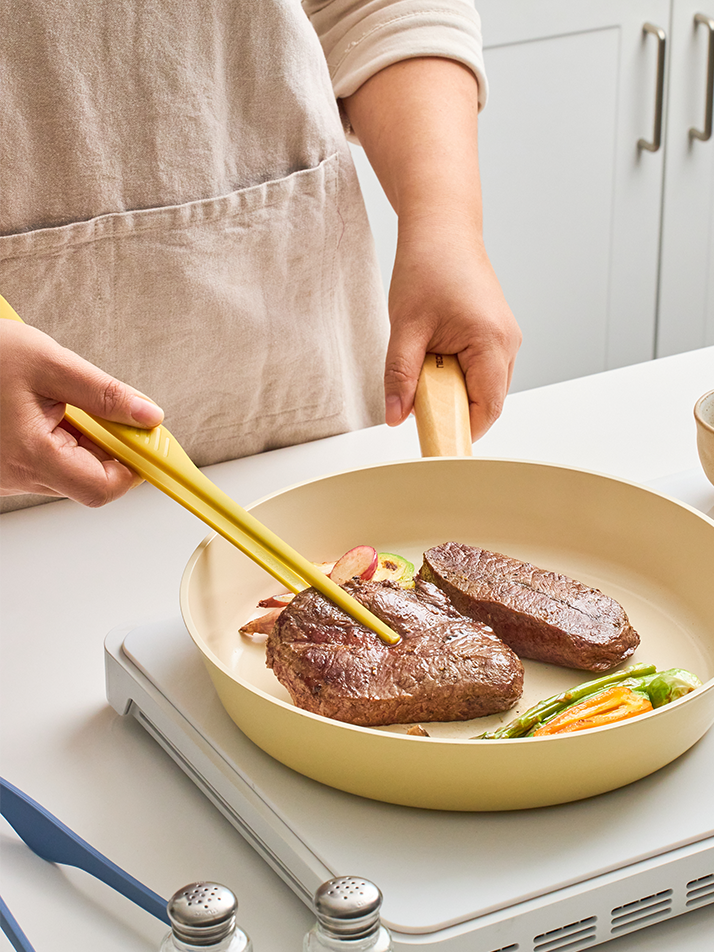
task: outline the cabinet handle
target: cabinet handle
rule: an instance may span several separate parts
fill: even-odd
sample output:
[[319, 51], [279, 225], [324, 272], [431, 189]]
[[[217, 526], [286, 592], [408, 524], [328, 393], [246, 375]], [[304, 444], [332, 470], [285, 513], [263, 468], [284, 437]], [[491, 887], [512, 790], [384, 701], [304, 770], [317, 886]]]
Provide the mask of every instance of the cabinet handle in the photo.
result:
[[699, 24], [703, 24], [708, 29], [709, 34], [707, 68], [705, 118], [703, 131], [692, 127], [689, 131], [690, 138], [708, 142], [712, 134], [712, 119], [714, 99], [714, 19], [700, 13], [695, 15], [694, 20], [695, 31]]
[[645, 23], [643, 27], [643, 35], [646, 39], [647, 34], [652, 34], [657, 38], [658, 46], [655, 110], [653, 141], [649, 142], [642, 138], [638, 140], [638, 148], [653, 152], [659, 151], [661, 140], [664, 93], [664, 81], [666, 46], [666, 35], [663, 29], [650, 23]]

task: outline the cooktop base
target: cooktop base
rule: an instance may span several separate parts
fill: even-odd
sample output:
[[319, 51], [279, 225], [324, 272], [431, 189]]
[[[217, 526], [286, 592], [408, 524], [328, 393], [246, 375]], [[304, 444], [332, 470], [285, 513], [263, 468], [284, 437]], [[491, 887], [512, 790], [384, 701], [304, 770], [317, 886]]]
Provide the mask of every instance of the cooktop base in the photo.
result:
[[324, 786], [279, 764], [244, 736], [224, 711], [198, 652], [179, 616], [160, 622], [113, 630], [105, 641], [108, 700], [119, 714], [136, 718], [235, 827], [308, 905], [318, 885], [337, 874], [359, 875], [378, 883], [384, 894], [383, 918], [393, 931], [396, 950], [452, 952], [559, 952], [576, 952], [714, 901], [714, 731], [675, 762], [630, 786], [580, 802], [526, 811], [471, 814], [422, 810], [371, 801]]

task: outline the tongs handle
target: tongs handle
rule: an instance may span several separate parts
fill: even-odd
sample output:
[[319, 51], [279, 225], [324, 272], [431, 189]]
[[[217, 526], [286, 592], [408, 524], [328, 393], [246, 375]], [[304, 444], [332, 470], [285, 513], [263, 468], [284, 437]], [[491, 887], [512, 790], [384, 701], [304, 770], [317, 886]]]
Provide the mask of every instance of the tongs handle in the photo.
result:
[[83, 870], [106, 884], [169, 926], [166, 901], [116, 865], [71, 830], [39, 804], [4, 779], [0, 777], [0, 812], [23, 840], [38, 856], [50, 862], [73, 866]]
[[296, 593], [311, 585], [353, 617], [371, 629], [387, 644], [395, 644], [400, 636], [328, 577], [316, 566], [291, 547], [228, 496], [198, 469], [172, 434], [162, 425], [146, 430], [98, 419], [74, 407], [67, 407], [66, 418], [113, 456], [123, 462], [191, 512], [237, 547], [291, 591]]
[[267, 538], [278, 551], [280, 541], [201, 472], [190, 459], [181, 445], [165, 426], [160, 425], [148, 430], [100, 419], [75, 407], [67, 406], [65, 416], [68, 421], [105, 450], [183, 506], [235, 545], [290, 590], [296, 593], [306, 587], [306, 581], [266, 547]]
[[457, 356], [427, 353], [422, 369], [416, 392], [414, 406], [421, 451], [423, 457], [472, 456], [472, 446], [468, 395], [464, 377]]
[[3, 899], [0, 896], [0, 927], [6, 935], [16, 952], [34, 952], [36, 951], [10, 911]]

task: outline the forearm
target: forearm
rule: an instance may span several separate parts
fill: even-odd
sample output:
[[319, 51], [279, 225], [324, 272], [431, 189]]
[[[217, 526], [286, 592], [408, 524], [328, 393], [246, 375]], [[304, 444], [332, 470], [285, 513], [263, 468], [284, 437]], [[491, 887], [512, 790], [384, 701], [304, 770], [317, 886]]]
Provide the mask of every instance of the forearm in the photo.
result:
[[477, 140], [478, 118], [478, 83], [472, 71], [455, 61], [441, 58], [415, 58], [394, 64], [374, 75], [351, 96], [343, 100], [344, 109], [398, 217], [400, 233], [427, 226], [431, 229], [443, 223], [469, 229], [473, 236], [481, 237], [482, 219]]

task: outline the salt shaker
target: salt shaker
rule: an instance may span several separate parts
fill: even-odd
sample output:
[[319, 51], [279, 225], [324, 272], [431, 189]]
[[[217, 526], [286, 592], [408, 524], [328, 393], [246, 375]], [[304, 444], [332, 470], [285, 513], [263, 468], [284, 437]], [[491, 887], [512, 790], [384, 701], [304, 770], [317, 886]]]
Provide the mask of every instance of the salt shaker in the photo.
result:
[[197, 882], [184, 887], [174, 894], [167, 904], [167, 911], [173, 930], [166, 935], [160, 948], [160, 952], [237, 952], [252, 952], [252, 943], [248, 936], [236, 924], [236, 914], [238, 905], [236, 897], [230, 889], [217, 883]]
[[305, 936], [302, 952], [394, 952], [390, 932], [381, 924], [380, 917], [382, 894], [372, 882], [358, 877], [340, 877], [330, 880], [319, 887], [314, 897], [314, 908], [317, 918], [316, 924]]

